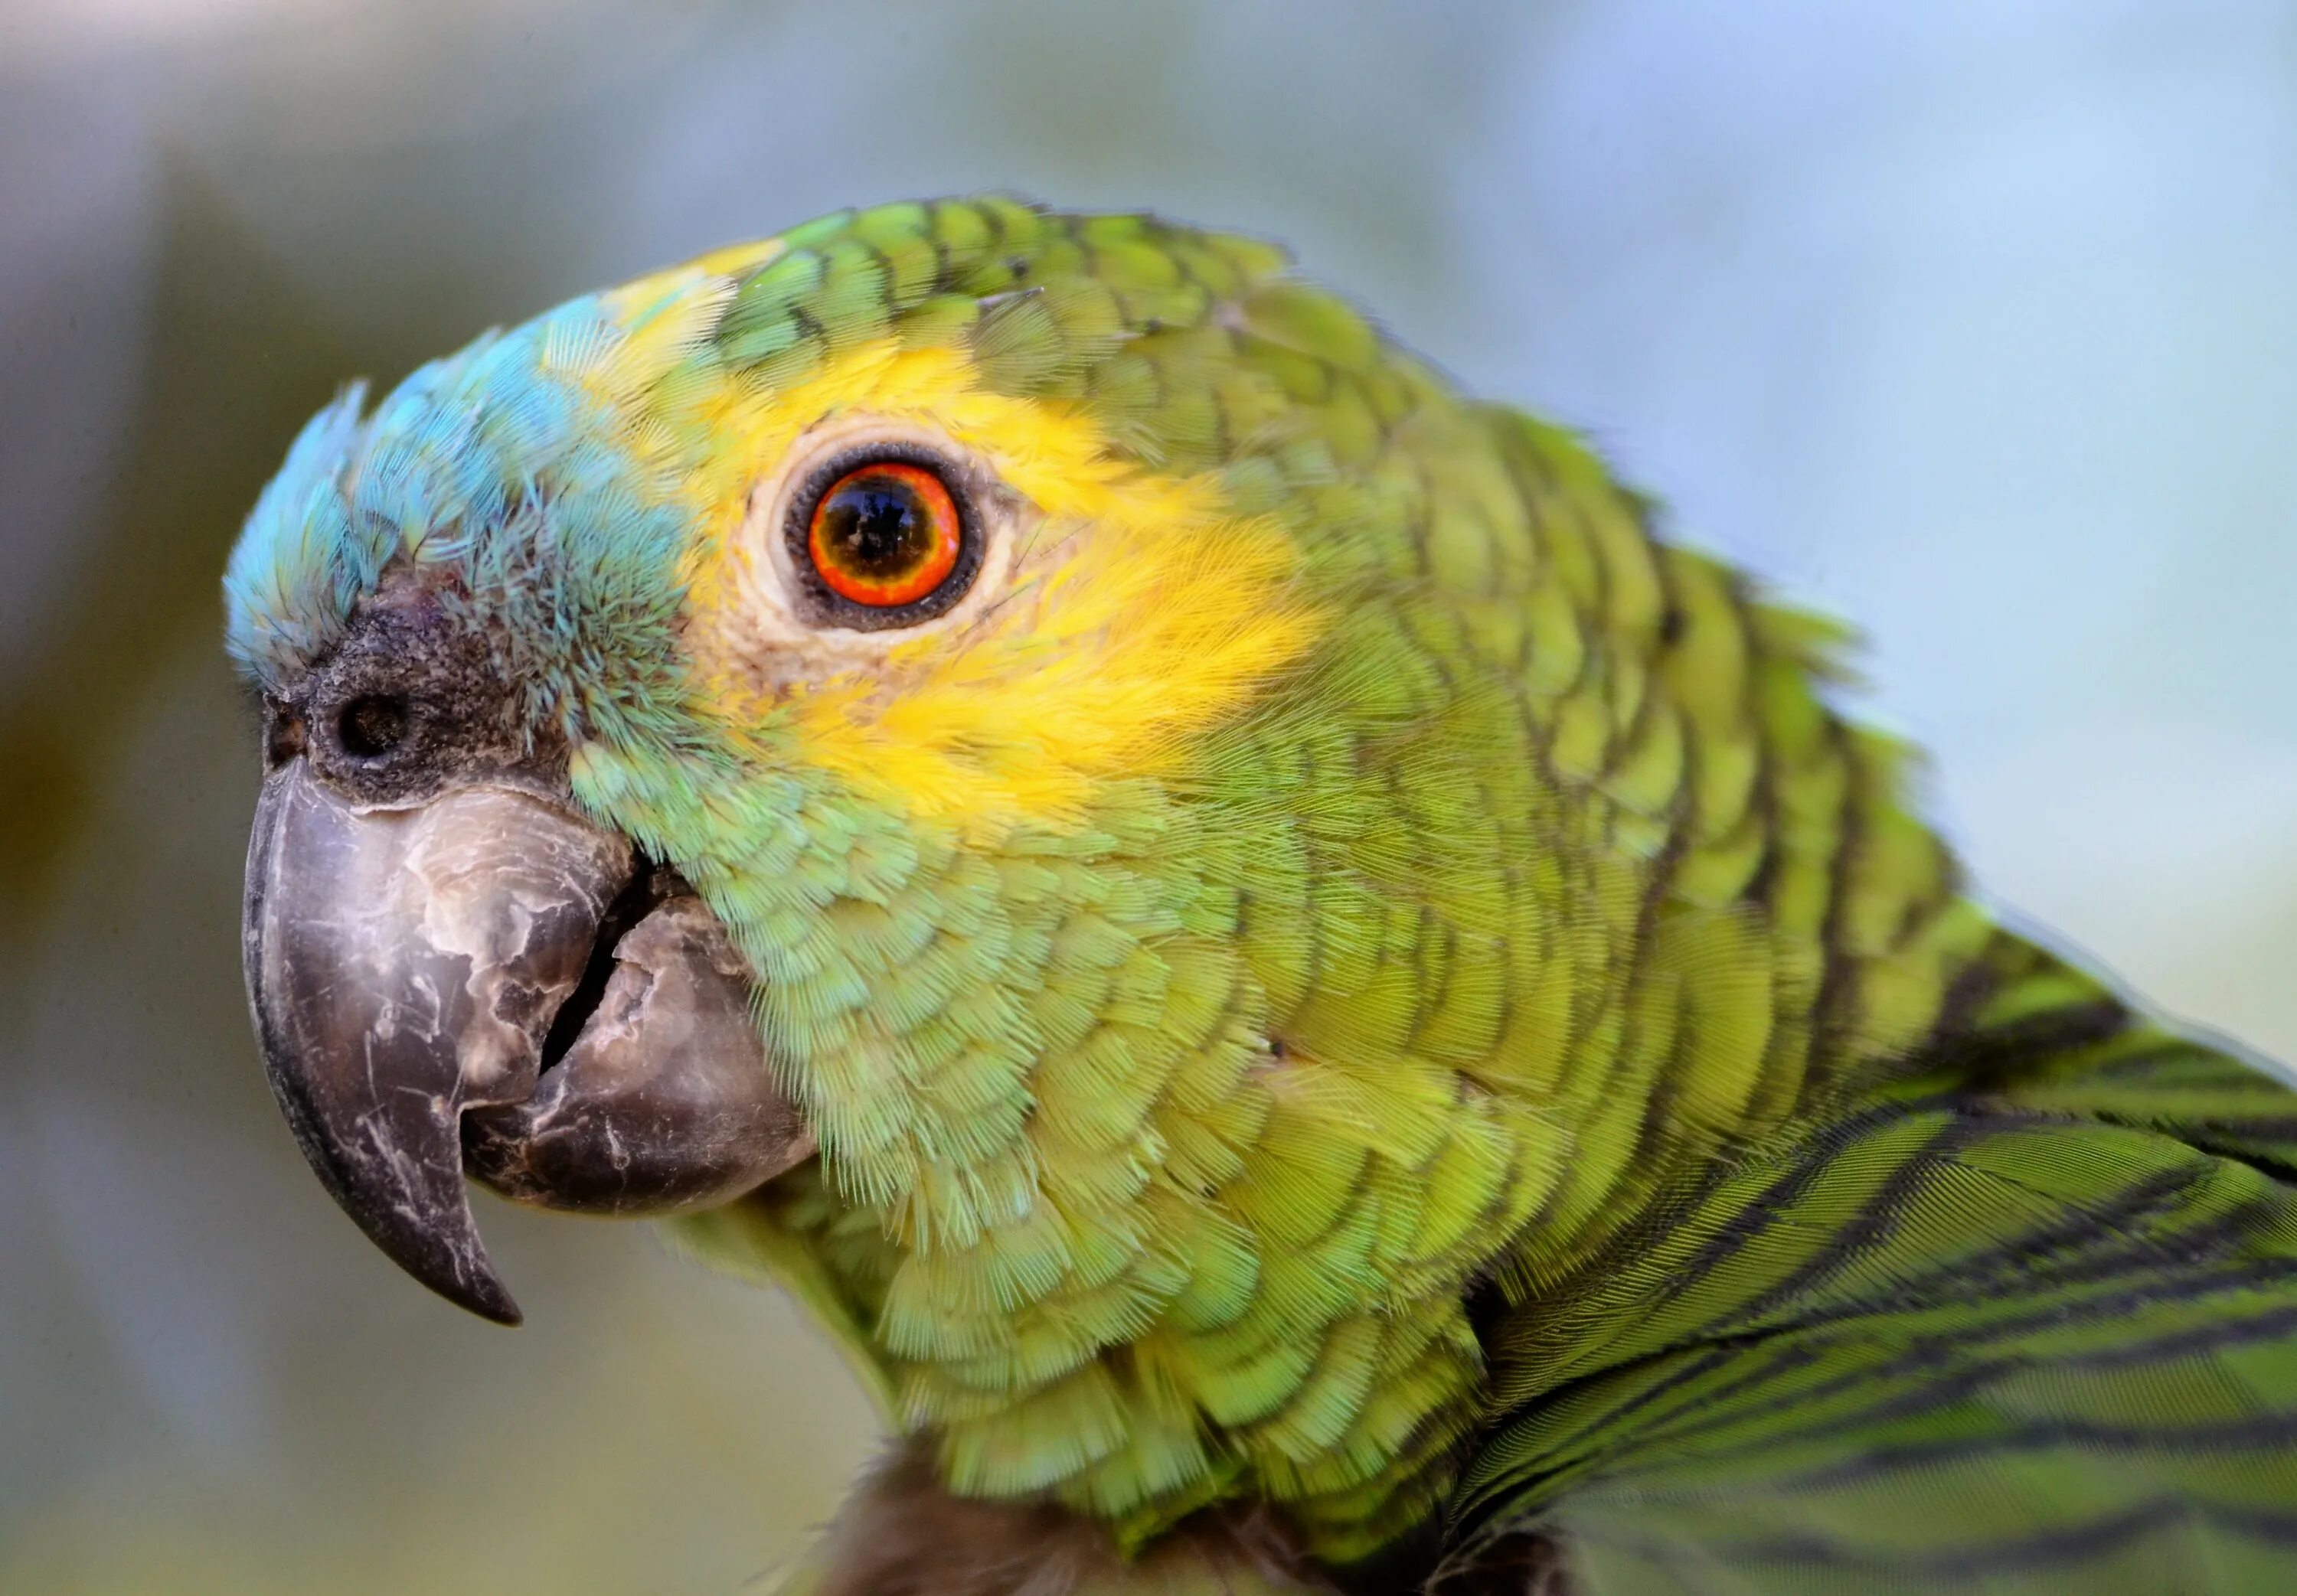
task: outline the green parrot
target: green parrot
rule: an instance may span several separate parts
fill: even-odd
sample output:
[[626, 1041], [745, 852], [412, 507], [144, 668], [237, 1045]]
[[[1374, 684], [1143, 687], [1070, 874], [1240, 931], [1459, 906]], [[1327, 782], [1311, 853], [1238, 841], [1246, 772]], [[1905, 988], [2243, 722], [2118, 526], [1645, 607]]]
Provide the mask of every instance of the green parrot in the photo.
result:
[[370, 411], [354, 387], [310, 423], [253, 510], [225, 575], [229, 650], [267, 708], [243, 934], [251, 1004], [270, 1079], [305, 1155], [350, 1215], [418, 1279], [485, 1316], [516, 1321], [468, 1210], [465, 1177], [545, 1207], [668, 1218], [685, 1247], [794, 1293], [848, 1354], [900, 1439], [794, 1582], [828, 1593], [2291, 1592], [2297, 1581], [2297, 1095], [2222, 1045], [2186, 1037], [1994, 919], [1906, 796], [1906, 751], [1833, 707], [1844, 634], [1655, 531], [1655, 510], [1568, 432], [1465, 396], [1263, 243], [1130, 215], [1072, 215], [993, 198], [852, 210], [569, 304], [418, 371]]

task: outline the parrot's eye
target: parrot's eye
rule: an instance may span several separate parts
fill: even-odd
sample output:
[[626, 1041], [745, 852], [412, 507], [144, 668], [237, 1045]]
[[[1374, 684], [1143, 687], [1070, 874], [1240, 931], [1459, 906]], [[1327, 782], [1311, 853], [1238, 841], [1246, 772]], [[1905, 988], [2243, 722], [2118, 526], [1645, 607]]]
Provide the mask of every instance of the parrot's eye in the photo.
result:
[[979, 566], [980, 550], [965, 491], [938, 461], [925, 450], [880, 449], [832, 458], [817, 470], [794, 503], [789, 531], [794, 562], [835, 623], [864, 630], [909, 625], [941, 613], [963, 596]]
[[963, 539], [957, 511], [950, 491], [933, 473], [906, 463], [888, 461], [870, 465], [844, 475], [821, 496], [810, 519], [808, 552], [815, 571], [833, 591], [857, 603], [885, 607], [912, 604], [935, 590], [954, 571]]

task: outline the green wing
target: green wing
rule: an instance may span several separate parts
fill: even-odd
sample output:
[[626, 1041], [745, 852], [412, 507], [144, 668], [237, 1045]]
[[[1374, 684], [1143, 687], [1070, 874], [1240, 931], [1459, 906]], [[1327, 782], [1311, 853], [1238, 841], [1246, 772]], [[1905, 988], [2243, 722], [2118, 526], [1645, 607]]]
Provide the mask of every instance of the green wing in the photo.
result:
[[2038, 1047], [2012, 1026], [1958, 1048], [1951, 1090], [1920, 1084], [1733, 1161], [1565, 1292], [1506, 1313], [1491, 1336], [1503, 1410], [1461, 1488], [1443, 1590], [1599, 1592], [2297, 1592], [2297, 1094], [2219, 1050], [2122, 1019], [2090, 988], [2035, 1021], [2061, 1027], [2060, 1045]]

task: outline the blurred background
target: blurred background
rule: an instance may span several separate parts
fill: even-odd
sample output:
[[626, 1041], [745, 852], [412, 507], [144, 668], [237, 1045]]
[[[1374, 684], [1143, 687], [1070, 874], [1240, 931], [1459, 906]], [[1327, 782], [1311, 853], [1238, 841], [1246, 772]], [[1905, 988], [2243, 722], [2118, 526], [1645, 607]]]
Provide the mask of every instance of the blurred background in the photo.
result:
[[1420, 0], [1409, 4], [860, 0], [786, 4], [516, 0], [0, 0], [0, 1592], [719, 1592], [760, 1583], [827, 1512], [874, 1442], [868, 1409], [834, 1357], [779, 1301], [677, 1263], [641, 1229], [482, 1215], [531, 1327], [507, 1335], [432, 1300], [366, 1246], [304, 1170], [267, 1095], [243, 1011], [235, 930], [243, 835], [256, 781], [253, 725], [219, 653], [218, 575], [239, 519], [301, 419], [352, 374], [380, 379], [575, 292], [847, 203], [994, 186], [1085, 206], [1148, 207], [1274, 235], [1470, 384], [1580, 425], [1672, 505], [1675, 527], [1870, 630], [1871, 712], [1939, 754], [1931, 802], [1995, 897], [2175, 1010], [2297, 1059], [2297, 6], [2285, 0], [1956, 0], [1887, 8], [1811, 0]]

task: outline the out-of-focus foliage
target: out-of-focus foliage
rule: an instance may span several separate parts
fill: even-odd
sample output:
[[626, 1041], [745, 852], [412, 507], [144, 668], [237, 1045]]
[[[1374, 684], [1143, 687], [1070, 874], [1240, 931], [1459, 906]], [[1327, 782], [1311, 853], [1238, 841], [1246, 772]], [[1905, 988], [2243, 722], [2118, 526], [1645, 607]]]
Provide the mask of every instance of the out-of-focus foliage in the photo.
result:
[[398, 1278], [328, 1205], [276, 1118], [248, 1040], [235, 963], [239, 856], [254, 784], [252, 724], [220, 656], [216, 580], [236, 522], [303, 416], [351, 374], [382, 378], [574, 291], [846, 202], [1000, 185], [1080, 204], [1140, 205], [1275, 234], [1474, 386], [1582, 424], [1675, 506], [1675, 523], [1870, 629], [1878, 712], [1939, 751], [1939, 802], [1990, 888], [2173, 1008], [2297, 1057], [2297, 23], [2276, 0], [1908, 7], [1855, 25], [1830, 4], [542, 4], [539, 0], [0, 0], [0, 1591], [734, 1591], [784, 1557], [869, 1450], [864, 1401], [786, 1305], [665, 1257], [644, 1230], [490, 1212], [486, 1227], [531, 1323], [511, 1336], [459, 1316]]

